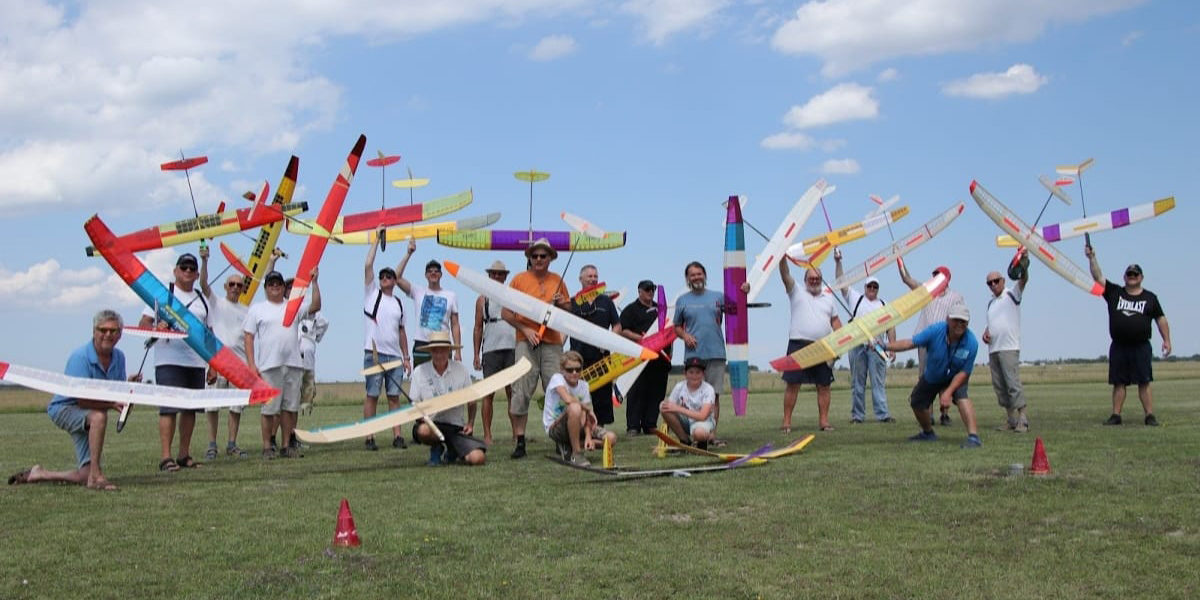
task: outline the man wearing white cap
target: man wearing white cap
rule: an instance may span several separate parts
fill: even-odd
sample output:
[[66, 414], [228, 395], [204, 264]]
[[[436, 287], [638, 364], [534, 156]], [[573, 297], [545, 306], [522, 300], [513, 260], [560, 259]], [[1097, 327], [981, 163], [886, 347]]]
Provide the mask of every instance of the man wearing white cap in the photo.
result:
[[[485, 378], [513, 365], [516, 339], [516, 331], [513, 326], [502, 319], [502, 307], [481, 294], [476, 300], [473, 333], [474, 369], [482, 371]], [[484, 436], [484, 443], [490, 445], [493, 440], [491, 427], [492, 423], [494, 392], [482, 398], [482, 421]], [[510, 272], [502, 261], [496, 259], [486, 271], [488, 277], [500, 284], [504, 284]], [[513, 394], [511, 385], [505, 388], [507, 398], [511, 400]]]
[[[965, 304], [965, 299], [956, 291], [950, 289], [948, 284], [937, 296], [919, 312], [914, 332], [921, 332], [930, 325], [944, 321], [951, 306], [961, 303]], [[923, 284], [911, 276], [903, 260], [898, 258], [897, 263], [902, 281], [911, 289], [915, 289]], [[939, 425], [947, 426], [951, 424], [948, 407], [941, 407]], [[923, 371], [926, 363], [926, 349], [918, 347], [918, 364], [919, 370]], [[931, 275], [938, 276], [938, 270], [934, 270]]]
[[[851, 423], [862, 424], [865, 418], [865, 392], [869, 374], [875, 418], [882, 423], [894, 423], [895, 419], [890, 414], [887, 401], [885, 384], [888, 361], [895, 356], [889, 351], [887, 357], [881, 356], [871, 345], [863, 344], [851, 349], [848, 356], [852, 380], [852, 392]], [[885, 301], [879, 297], [879, 279], [872, 276], [866, 279], [863, 293], [851, 287], [844, 288], [841, 292], [849, 308], [849, 323], [886, 305]], [[872, 340], [872, 344], [882, 345], [896, 340], [894, 327]], [[842, 257], [840, 251], [835, 251], [836, 277], [841, 278], [843, 274]]]
[[910, 396], [910, 405], [922, 431], [908, 439], [913, 442], [936, 442], [938, 438], [933, 429], [930, 407], [936, 397], [942, 409], [948, 409], [951, 403], [957, 405], [968, 435], [960, 447], [965, 449], [978, 448], [983, 446], [977, 432], [975, 414], [968, 393], [968, 382], [978, 350], [978, 343], [974, 335], [968, 328], [970, 313], [965, 303], [956, 303], [949, 308], [945, 321], [932, 324], [911, 338], [887, 343], [887, 350], [896, 352], [919, 348], [926, 349], [925, 365]]

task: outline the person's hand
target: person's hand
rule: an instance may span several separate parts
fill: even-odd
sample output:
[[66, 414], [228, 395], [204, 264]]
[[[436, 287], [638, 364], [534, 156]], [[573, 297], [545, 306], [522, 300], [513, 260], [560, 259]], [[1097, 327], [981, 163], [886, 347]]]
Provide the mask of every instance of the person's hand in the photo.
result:
[[416, 249], [416, 242], [414, 237], [410, 237], [407, 248], [407, 253], [410, 255], [414, 253]]
[[540, 342], [537, 332], [532, 328], [525, 326], [521, 326], [521, 333], [524, 338], [531, 347], [536, 347]]
[[458, 362], [462, 362], [462, 355], [461, 350], [455, 350], [454, 353], [454, 360]]
[[402, 367], [405, 373], [411, 374], [413, 368], [410, 357], [406, 356], [402, 358]]
[[1089, 245], [1085, 245], [1084, 249], [1085, 257], [1091, 260], [1095, 256], [1094, 249]]
[[991, 338], [990, 331], [986, 328], [982, 335], [982, 341], [986, 344], [990, 344], [991, 342]]
[[584, 449], [588, 451], [596, 450], [597, 445], [597, 440], [591, 438], [587, 438], [584, 443]]
[[481, 371], [482, 369], [482, 363], [480, 354], [476, 353], [474, 357], [473, 364], [474, 369]]
[[141, 382], [143, 378], [141, 373], [137, 373], [128, 377], [128, 381], [133, 382]]
[[462, 427], [461, 432], [464, 435], [472, 435], [474, 430], [472, 423], [468, 423]]
[[836, 262], [840, 262], [842, 259], [842, 253], [840, 249], [840, 248], [835, 247], [833, 251], [833, 256]]
[[887, 357], [889, 362], [894, 362], [896, 358], [896, 356], [895, 352], [891, 351], [886, 351], [885, 353]]
[[697, 338], [696, 338], [690, 334], [685, 333], [684, 342], [686, 347], [690, 349], [695, 349], [698, 344]]
[[748, 293], [750, 290], [750, 284], [747, 280], [747, 282], [743, 282], [740, 287], [741, 291], [744, 293]]
[[1171, 354], [1172, 348], [1170, 341], [1164, 340], [1162, 344], [1162, 349], [1163, 357], [1166, 358]]
[[952, 403], [952, 393], [948, 391], [945, 391], [940, 394], [939, 403], [940, 407], [944, 409], [949, 409]]
[[209, 247], [205, 244], [200, 246], [198, 251], [199, 257], [203, 260], [207, 261], [210, 255], [210, 251]]

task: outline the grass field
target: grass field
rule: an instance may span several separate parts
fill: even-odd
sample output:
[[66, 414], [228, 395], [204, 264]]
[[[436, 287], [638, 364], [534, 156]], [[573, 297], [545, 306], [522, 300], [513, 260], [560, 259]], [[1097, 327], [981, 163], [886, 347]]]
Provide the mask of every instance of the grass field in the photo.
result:
[[[903, 439], [917, 430], [906, 407], [905, 371], [892, 372], [889, 396], [899, 423], [851, 426], [844, 372], [834, 394], [834, 432], [823, 433], [801, 454], [763, 466], [685, 478], [611, 482], [543, 460], [553, 449], [539, 429], [525, 461], [511, 461], [507, 418], [497, 418], [497, 444], [484, 468], [425, 467], [426, 449], [365, 451], [355, 442], [310, 448], [301, 460], [220, 459], [200, 470], [158, 473], [155, 419], [149, 409], [137, 411], [122, 435], [110, 430], [104, 456], [107, 475], [123, 489], [109, 494], [58, 486], [3, 486], [0, 494], [0, 598], [380, 598], [384, 597], [599, 598], [729, 597], [980, 598], [1191, 598], [1200, 593], [1196, 567], [1200, 554], [1200, 365], [1156, 363], [1157, 429], [1140, 426], [1140, 406], [1131, 394], [1124, 427], [1101, 427], [1110, 407], [1101, 365], [1025, 370], [1033, 431], [1025, 435], [991, 431], [1002, 417], [982, 368], [971, 383], [985, 447], [976, 451], [958, 450], [964, 433], [957, 416], [938, 444], [910, 445]], [[72, 466], [71, 441], [44, 416], [45, 396], [5, 389], [0, 394], [0, 475], [38, 462], [52, 469]], [[769, 440], [779, 445], [815, 426], [816, 410], [811, 389], [802, 393], [793, 435], [778, 433], [780, 394], [765, 373], [755, 381], [747, 418], [724, 417], [721, 430], [732, 451], [747, 451]], [[321, 404], [303, 427], [354, 419], [358, 411], [359, 384], [322, 385]], [[615, 455], [620, 466], [700, 465], [702, 457], [652, 458], [648, 438], [622, 438]], [[349, 499], [364, 546], [358, 549], [329, 551], [340, 499]], [[1029, 463], [1035, 434], [1044, 438], [1054, 472], [1051, 477], [1008, 476], [1010, 463]], [[257, 456], [256, 411], [251, 410], [240, 441]]]

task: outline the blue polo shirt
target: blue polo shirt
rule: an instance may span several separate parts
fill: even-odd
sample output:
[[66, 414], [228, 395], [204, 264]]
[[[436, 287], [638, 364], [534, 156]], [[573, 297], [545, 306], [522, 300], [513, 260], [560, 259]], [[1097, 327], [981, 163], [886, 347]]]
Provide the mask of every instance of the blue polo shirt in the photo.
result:
[[948, 383], [957, 373], [962, 372], [969, 376], [972, 372], [978, 349], [978, 343], [973, 333], [968, 329], [960, 340], [953, 344], [948, 343], [947, 322], [943, 321], [929, 326], [913, 337], [913, 343], [926, 349], [925, 366], [923, 376], [926, 382], [933, 384]]
[[[69, 376], [116, 381], [124, 381], [126, 377], [126, 366], [124, 354], [121, 350], [114, 348], [112, 357], [107, 371], [100, 365], [98, 356], [92, 341], [88, 341], [70, 355], [64, 373]], [[55, 418], [59, 410], [66, 406], [77, 404], [78, 398], [55, 395], [49, 405], [47, 411], [51, 419]]]

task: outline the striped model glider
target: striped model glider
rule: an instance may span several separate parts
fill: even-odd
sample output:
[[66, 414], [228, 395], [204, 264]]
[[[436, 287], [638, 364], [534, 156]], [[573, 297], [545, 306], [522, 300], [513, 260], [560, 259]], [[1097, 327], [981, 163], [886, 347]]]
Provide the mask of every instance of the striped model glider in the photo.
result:
[[873, 216], [856, 223], [811, 238], [788, 248], [787, 254], [795, 258], [806, 257], [818, 252], [824, 245], [839, 246], [861, 239], [874, 232], [884, 228], [908, 215], [910, 207], [904, 206], [885, 213]]
[[330, 443], [368, 436], [421, 419], [426, 415], [430, 415], [464, 405], [510, 385], [531, 369], [531, 365], [527, 358], [522, 358], [513, 365], [465, 388], [453, 391], [443, 395], [350, 424], [333, 425], [312, 430], [295, 429], [295, 434], [300, 441], [308, 443]]
[[[365, 145], [366, 139], [365, 135], [360, 135], [356, 143], [348, 155], [345, 163], [332, 184], [317, 218], [315, 225], [327, 231], [332, 229], [341, 209], [353, 179]], [[329, 238], [321, 235], [310, 235], [299, 263], [285, 310], [283, 321], [284, 327], [290, 327], [294, 321], [307, 291], [313, 270], [318, 266]]]
[[747, 279], [745, 253], [744, 225], [738, 196], [730, 196], [728, 200], [724, 247], [723, 289], [724, 322], [727, 362], [735, 416], [745, 416], [748, 396], [749, 376], [748, 318], [747, 295], [741, 288]]
[[482, 229], [469, 231], [438, 232], [438, 244], [448, 247], [475, 250], [497, 250], [524, 251], [532, 241], [541, 238], [546, 238], [556, 251], [596, 251], [620, 248], [625, 245], [626, 237], [625, 232], [610, 232], [598, 239], [575, 231], [490, 230]]
[[[277, 220], [264, 225], [261, 229], [256, 243], [244, 266], [248, 272], [249, 278], [238, 301], [245, 306], [250, 306], [262, 278], [266, 275], [266, 268], [277, 243], [281, 229], [281, 222]], [[286, 206], [290, 204], [297, 183], [299, 158], [292, 155], [278, 186], [270, 206], [277, 209], [282, 208], [286, 211]], [[302, 203], [306, 211], [308, 203]]]
[[[1152, 202], [1058, 224], [1044, 226], [1037, 228], [1037, 232], [1048, 242], [1055, 242], [1079, 236], [1087, 233], [1118, 229], [1140, 221], [1152, 218], [1171, 210], [1175, 207], [1175, 198], [1172, 196]], [[995, 239], [998, 247], [1014, 247], [1020, 244], [1009, 234], [1002, 234]]]
[[1015, 239], [1032, 255], [1039, 259], [1052, 270], [1074, 285], [1091, 294], [1099, 296], [1103, 294], [1104, 285], [1093, 280], [1089, 274], [1069, 260], [1039, 234], [1027, 225], [1013, 212], [993, 196], [975, 180], [970, 183], [970, 193], [982, 210], [1002, 229]]
[[[823, 179], [819, 179], [801, 197], [792, 208], [773, 234], [762, 251], [758, 254], [752, 267], [747, 273], [747, 280], [750, 284], [750, 289], [747, 295], [747, 302], [753, 302], [764, 288], [765, 284], [773, 270], [777, 267], [778, 260], [782, 259], [785, 250], [803, 226], [821, 199], [835, 190], [836, 186], [828, 186]], [[745, 207], [745, 199], [741, 199], [742, 206]], [[728, 201], [725, 204], [728, 211]]]
[[[390, 242], [406, 241], [410, 238], [415, 239], [423, 239], [436, 236], [440, 230], [448, 232], [478, 229], [489, 226], [499, 220], [501, 213], [495, 212], [485, 215], [435, 223], [413, 224], [391, 227], [387, 228], [385, 239]], [[352, 245], [369, 245], [375, 243], [377, 235], [376, 230], [369, 230], [349, 233], [341, 233], [336, 236], [343, 244]], [[286, 228], [291, 233], [302, 235], [309, 235], [312, 231], [289, 221]]]
[[869, 200], [875, 204], [875, 208], [866, 214], [864, 218], [868, 219], [875, 216], [880, 215], [887, 211], [892, 206], [899, 202], [900, 198], [899, 195], [894, 195], [885, 202], [880, 196], [872, 194], [868, 196]]
[[512, 288], [496, 282], [482, 274], [463, 267], [452, 261], [444, 261], [444, 269], [466, 286], [506, 308], [520, 315], [540, 323], [542, 327], [557, 330], [568, 336], [596, 347], [630, 356], [637, 356], [646, 361], [657, 357], [658, 353], [643, 346], [610, 330], [599, 327], [579, 317]]
[[127, 334], [140, 337], [162, 339], [181, 339], [186, 338], [187, 334], [181, 331], [167, 330], [150, 327], [142, 327], [130, 325], [126, 325], [122, 328], [124, 334]]
[[[413, 223], [439, 217], [461, 209], [473, 202], [473, 190], [467, 190], [460, 193], [417, 204], [405, 205], [353, 214], [336, 218], [331, 227], [324, 227], [314, 220], [303, 220], [303, 225], [288, 223], [288, 231], [292, 233], [323, 236], [337, 236], [341, 242], [343, 234], [376, 230], [379, 226], [388, 227]], [[309, 225], [313, 227], [307, 230], [304, 225]]]
[[872, 339], [915, 315], [949, 284], [950, 271], [945, 266], [937, 268], [938, 274], [921, 285], [880, 308], [856, 318], [823, 338], [789, 355], [770, 361], [771, 368], [781, 371], [801, 370], [840, 357], [856, 346], [870, 343]]
[[859, 265], [847, 268], [844, 272], [830, 287], [837, 289], [843, 289], [890, 265], [895, 261], [939, 233], [955, 220], [965, 209], [965, 203], [957, 202], [948, 209], [916, 230], [900, 238]]
[[126, 404], [139, 404], [186, 410], [200, 410], [223, 407], [244, 406], [250, 403], [252, 391], [243, 389], [191, 389], [142, 383], [115, 381], [70, 376], [59, 373], [32, 368], [0, 361], [0, 380], [16, 384], [48, 393], [86, 400], [105, 401]]
[[184, 306], [145, 266], [133, 253], [122, 245], [119, 240], [98, 216], [94, 215], [85, 223], [84, 228], [93, 244], [122, 280], [149, 306], [156, 307], [160, 316], [174, 329], [186, 332], [184, 342], [211, 366], [216, 371], [238, 388], [251, 390], [249, 404], [266, 403], [280, 392], [252, 372], [249, 368], [231, 349], [222, 345], [213, 332]]
[[[295, 215], [307, 210], [307, 203], [300, 202], [283, 206], [281, 210], [261, 210], [255, 215], [251, 216], [252, 208], [245, 208], [203, 215], [136, 231], [119, 237], [122, 244], [132, 252], [138, 252], [184, 244], [256, 228], [281, 221], [285, 218], [282, 214]], [[84, 249], [88, 256], [96, 256], [96, 251], [94, 245]]]

